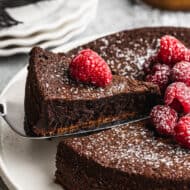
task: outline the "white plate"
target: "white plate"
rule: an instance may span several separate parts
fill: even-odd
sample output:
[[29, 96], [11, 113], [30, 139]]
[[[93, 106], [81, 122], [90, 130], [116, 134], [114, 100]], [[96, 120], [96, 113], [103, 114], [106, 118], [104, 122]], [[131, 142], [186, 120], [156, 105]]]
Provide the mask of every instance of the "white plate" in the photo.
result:
[[[78, 21], [73, 22], [72, 25], [71, 25], [66, 28], [65, 28], [63, 32], [58, 31], [54, 32], [54, 35], [58, 34], [58, 38], [52, 39], [54, 40], [48, 39], [50, 40], [40, 43], [36, 44], [34, 44], [43, 48], [51, 48], [57, 46], [62, 45], [68, 41], [72, 38], [75, 37], [80, 34], [85, 30], [87, 26], [90, 22], [95, 16], [96, 12], [96, 6], [92, 7], [94, 8], [89, 9], [89, 11], [87, 11], [85, 15], [84, 15], [80, 18], [80, 22]], [[25, 47], [20, 47], [10, 48], [0, 49], [0, 56], [7, 56], [16, 54], [21, 53], [28, 53], [31, 49], [34, 46], [27, 46]]]
[[[23, 138], [19, 136], [9, 129], [6, 123], [2, 120], [0, 120], [0, 175], [10, 190], [63, 190], [60, 186], [54, 183], [55, 163], [56, 147], [61, 138], [55, 139], [51, 141], [47, 140], [30, 140]], [[0, 99], [4, 99], [14, 97], [12, 100], [15, 103], [23, 104], [24, 100], [24, 91], [26, 76], [26, 68], [24, 68], [15, 76], [7, 86], [1, 95]], [[95, 39], [95, 37], [91, 37], [80, 41], [70, 43], [66, 47], [58, 48], [54, 51], [64, 49], [64, 52]]]
[[[0, 44], [0, 48], [2, 49], [9, 46], [30, 46], [40, 42], [41, 41], [53, 40], [54, 39], [59, 38], [65, 34], [70, 30], [75, 27], [76, 29], [75, 25], [79, 25], [81, 21], [82, 17], [87, 17], [89, 14], [89, 10], [92, 10], [93, 8], [93, 13], [97, 6], [97, 0], [94, 0], [90, 5], [89, 3], [89, 7], [85, 6], [86, 10], [80, 11], [79, 14], [75, 14], [67, 20], [67, 21], [57, 28], [52, 30], [52, 29], [47, 31], [24, 37], [18, 38], [20, 37], [14, 38], [9, 38], [4, 40], [2, 39]], [[70, 11], [72, 12], [72, 8]]]
[[16, 19], [23, 21], [25, 23], [14, 26], [0, 30], [0, 37], [11, 36], [18, 37], [22, 37], [30, 35], [37, 32], [41, 32], [50, 30], [55, 29], [62, 25], [66, 22], [74, 17], [76, 17], [86, 10], [86, 7], [89, 7], [89, 5], [94, 3], [94, 0], [81, 0], [83, 1], [75, 0], [46, 0], [48, 1], [43, 1], [36, 4], [12, 9], [9, 10], [10, 15], [11, 15]]

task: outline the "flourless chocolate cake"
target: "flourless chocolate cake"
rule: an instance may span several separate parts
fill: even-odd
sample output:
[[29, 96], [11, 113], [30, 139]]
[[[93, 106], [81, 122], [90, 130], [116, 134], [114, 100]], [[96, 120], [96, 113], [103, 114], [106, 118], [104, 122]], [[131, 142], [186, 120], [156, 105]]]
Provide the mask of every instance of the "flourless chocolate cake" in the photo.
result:
[[[68, 139], [64, 140], [59, 144], [56, 159], [56, 182], [60, 184], [67, 190], [158, 190], [186, 190], [190, 189], [190, 151], [183, 148], [170, 138], [160, 137], [151, 126], [144, 122], [140, 122], [81, 137]], [[159, 40], [163, 35], [168, 34], [176, 37], [190, 47], [190, 29], [183, 28], [163, 27], [161, 28], [146, 28], [121, 32], [102, 38], [83, 46], [69, 52], [68, 55], [72, 56], [81, 49], [86, 48], [90, 48], [99, 53], [107, 62], [115, 73], [121, 75], [141, 79], [143, 78], [142, 66], [150, 56], [154, 55], [156, 50], [159, 46]]]
[[51, 53], [40, 48], [34, 48], [31, 53], [30, 58], [30, 62], [28, 76], [26, 85], [25, 108], [25, 129], [28, 134], [40, 136], [61, 134], [69, 132], [73, 132], [84, 128], [97, 127], [105, 123], [107, 123], [134, 117], [140, 114], [148, 113], [153, 105], [155, 105], [155, 101], [159, 96], [159, 88], [151, 83], [131, 79], [121, 75], [113, 75], [112, 83], [104, 88], [99, 87], [74, 81], [69, 75], [68, 71], [72, 56], [61, 54], [57, 54]]

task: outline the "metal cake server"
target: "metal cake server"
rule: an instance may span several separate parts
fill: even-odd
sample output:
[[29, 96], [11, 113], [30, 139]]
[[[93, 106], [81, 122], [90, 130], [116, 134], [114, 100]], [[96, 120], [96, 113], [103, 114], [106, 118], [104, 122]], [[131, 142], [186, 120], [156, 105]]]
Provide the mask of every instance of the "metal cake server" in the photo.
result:
[[[138, 118], [132, 120], [128, 119], [126, 120], [109, 123], [102, 125], [93, 129], [81, 130], [77, 132], [62, 134], [63, 135], [36, 137], [28, 136], [25, 132], [23, 124], [24, 124], [24, 107], [25, 85], [27, 73], [27, 70], [26, 67], [20, 71], [12, 80], [5, 89], [0, 96], [0, 115], [10, 128], [19, 135], [26, 138], [33, 139], [45, 139], [49, 138], [60, 137], [61, 136], [66, 138], [80, 135], [84, 135], [88, 133], [91, 133], [108, 129], [116, 127], [119, 127], [129, 123], [132, 123], [140, 121], [149, 119], [149, 116], [145, 115]], [[1, 124], [0, 127], [2, 127]]]
[[[19, 105], [15, 105], [8, 103], [1, 103], [0, 106], [0, 115], [8, 125], [11, 129], [19, 135], [26, 138], [35, 139], [42, 139], [60, 137], [65, 137], [65, 138], [78, 136], [96, 132], [104, 130], [113, 128], [120, 127], [124, 125], [141, 121], [149, 119], [150, 117], [146, 115], [146, 116], [139, 117], [135, 119], [129, 120], [131, 119], [127, 119], [125, 120], [112, 122], [95, 127], [90, 129], [83, 129], [79, 131], [75, 132], [67, 133], [59, 135], [47, 136], [38, 137], [28, 136], [25, 132], [23, 127], [24, 126], [19, 124], [21, 120], [23, 123], [24, 121], [23, 114], [24, 114], [21, 107], [19, 109]], [[16, 115], [15, 113], [16, 111]]]

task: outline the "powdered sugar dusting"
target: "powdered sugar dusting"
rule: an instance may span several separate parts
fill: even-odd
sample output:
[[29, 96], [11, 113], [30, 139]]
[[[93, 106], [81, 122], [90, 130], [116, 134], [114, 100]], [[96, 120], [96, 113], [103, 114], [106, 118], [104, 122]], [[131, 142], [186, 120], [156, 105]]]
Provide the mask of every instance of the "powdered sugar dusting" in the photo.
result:
[[154, 38], [150, 39], [143, 36], [137, 38], [133, 32], [129, 33], [125, 32], [121, 32], [110, 36], [103, 37], [87, 44], [72, 51], [68, 53], [71, 55], [76, 54], [76, 52], [82, 50], [80, 49], [90, 48], [97, 52], [101, 57], [103, 57], [110, 67], [113, 73], [114, 74], [140, 79], [144, 78], [143, 66], [146, 61], [151, 57], [157, 55], [158, 47], [159, 49], [160, 42], [159, 38]]
[[177, 112], [173, 109], [168, 106], [164, 105], [156, 105], [151, 111], [150, 115], [155, 128], [156, 128], [159, 133], [167, 135], [174, 135], [174, 127], [176, 126], [178, 118]]
[[174, 176], [181, 177], [185, 178], [189, 176], [190, 172], [190, 151], [182, 148], [178, 145], [174, 143], [171, 139], [166, 139], [157, 137], [152, 130], [148, 129], [141, 123], [125, 126], [117, 128], [99, 133], [85, 137], [71, 139], [66, 142], [81, 154], [88, 158], [92, 158], [96, 162], [106, 167], [116, 168], [126, 172], [137, 174], [141, 174], [145, 175], [149, 173], [149, 175], [152, 174], [152, 176], [172, 178]]

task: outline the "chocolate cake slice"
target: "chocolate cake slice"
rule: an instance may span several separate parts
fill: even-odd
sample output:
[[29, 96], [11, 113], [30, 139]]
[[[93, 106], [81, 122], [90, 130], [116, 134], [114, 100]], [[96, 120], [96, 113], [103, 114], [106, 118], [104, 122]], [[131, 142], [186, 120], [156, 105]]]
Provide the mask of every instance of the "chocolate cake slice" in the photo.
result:
[[[160, 137], [148, 123], [140, 122], [112, 129], [87, 136], [63, 140], [58, 146], [56, 161], [56, 182], [60, 184], [67, 190], [158, 190], [186, 190], [190, 189], [190, 151], [181, 147], [170, 138]], [[163, 27], [159, 28], [146, 28], [126, 31], [107, 36], [70, 51], [68, 54], [72, 56], [81, 49], [86, 48], [90, 48], [97, 52], [105, 59], [116, 74], [134, 78], [143, 79], [142, 65], [153, 55], [155, 55], [156, 50], [159, 46], [159, 38], [166, 34], [173, 35], [190, 47], [190, 29], [184, 28]]]
[[133, 118], [138, 115], [148, 113], [153, 105], [155, 105], [156, 100], [159, 96], [159, 90], [157, 86], [147, 82], [139, 81], [119, 75], [114, 75], [113, 78], [112, 83], [104, 88], [97, 87], [87, 84], [77, 83], [76, 81], [72, 80], [68, 73], [68, 69], [72, 56], [61, 54], [57, 54], [51, 53], [40, 48], [35, 48], [31, 51], [30, 58], [30, 63], [28, 69], [28, 76], [26, 85], [25, 108], [25, 129], [27, 134], [41, 136], [61, 134], [75, 131], [86, 128], [98, 127], [101, 124], [112, 122], [129, 118]]

